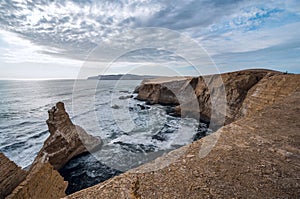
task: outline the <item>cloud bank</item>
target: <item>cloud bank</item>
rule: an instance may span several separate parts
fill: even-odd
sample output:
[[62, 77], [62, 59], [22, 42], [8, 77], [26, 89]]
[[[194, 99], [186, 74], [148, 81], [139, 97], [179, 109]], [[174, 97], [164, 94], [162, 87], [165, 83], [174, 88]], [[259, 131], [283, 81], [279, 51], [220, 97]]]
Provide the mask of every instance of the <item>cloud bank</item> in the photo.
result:
[[[107, 44], [125, 47], [132, 42], [138, 42], [138, 38], [128, 35], [128, 31], [138, 28], [154, 27], [171, 29], [191, 38], [204, 48], [217, 64], [221, 71], [255, 67], [263, 67], [300, 72], [298, 64], [299, 63], [300, 45], [299, 37], [300, 33], [300, 4], [298, 0], [276, 1], [211, 0], [188, 0], [184, 1], [174, 0], [159, 1], [155, 0], [105, 0], [101, 1], [85, 0], [59, 1], [41, 0], [2, 0], [0, 4], [0, 62], [2, 67], [13, 64], [17, 69], [17, 65], [41, 64], [70, 66], [79, 68], [82, 63], [95, 48]], [[143, 49], [128, 53], [126, 62], [157, 62], [166, 64], [182, 60], [172, 52], [167, 52], [160, 49]], [[113, 38], [120, 38], [119, 43], [109, 43]], [[144, 42], [151, 44], [154, 38], [148, 37], [152, 39]], [[169, 38], [174, 42], [177, 38]]]

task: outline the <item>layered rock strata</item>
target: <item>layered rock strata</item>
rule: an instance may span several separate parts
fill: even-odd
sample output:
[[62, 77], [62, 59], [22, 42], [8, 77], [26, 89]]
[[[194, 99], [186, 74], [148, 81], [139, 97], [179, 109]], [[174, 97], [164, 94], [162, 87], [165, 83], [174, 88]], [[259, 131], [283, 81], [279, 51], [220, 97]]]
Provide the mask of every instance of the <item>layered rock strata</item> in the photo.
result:
[[[268, 79], [262, 81], [246, 93], [246, 97], [239, 106], [244, 110], [237, 120], [221, 128], [216, 132], [198, 141], [174, 151], [153, 161], [93, 187], [77, 192], [65, 198], [69, 199], [86, 198], [185, 198], [300, 198], [300, 181], [299, 177], [300, 157], [300, 127], [299, 123], [300, 107], [300, 75], [294, 75], [263, 76]], [[198, 153], [213, 140], [217, 140], [214, 147], [205, 157]], [[153, 171], [154, 167], [167, 161], [170, 162], [163, 168]], [[290, 88], [283, 89], [283, 85], [289, 85]], [[180, 157], [172, 160], [176, 156]]]
[[[72, 158], [89, 150], [93, 150], [101, 146], [102, 143], [100, 138], [94, 137], [88, 134], [79, 126], [73, 124], [68, 115], [62, 102], [58, 102], [55, 107], [48, 111], [49, 115], [47, 122], [50, 134], [31, 166], [26, 177], [22, 175], [23, 178], [12, 179], [9, 183], [11, 189], [15, 188], [11, 194], [7, 198], [15, 199], [28, 198], [60, 198], [66, 195], [65, 192], [68, 183], [64, 181], [64, 180], [57, 170], [63, 166]], [[13, 176], [19, 176], [20, 171], [15, 171], [14, 167], [12, 167], [11, 174]], [[5, 163], [1, 164], [1, 170], [10, 164]], [[13, 190], [9, 190], [9, 193]]]
[[5, 199], [41, 199], [39, 198], [46, 199], [51, 199], [60, 198], [66, 196], [65, 192], [68, 183], [64, 181], [63, 177], [57, 172], [59, 171], [54, 170], [53, 166], [48, 163], [38, 163], [40, 164], [35, 164], [26, 178], [22, 183], [17, 186], [17, 188]]
[[96, 148], [101, 147], [101, 139], [92, 136], [87, 133], [84, 129], [77, 125], [74, 125], [70, 119], [68, 114], [65, 110], [64, 104], [62, 102], [58, 102], [55, 107], [48, 111], [49, 115], [49, 119], [47, 120], [47, 124], [49, 129], [50, 135], [44, 143], [42, 148], [38, 154], [33, 164], [40, 162], [44, 163], [48, 162], [57, 170], [67, 163], [70, 159], [89, 150], [93, 150]]
[[[269, 77], [283, 74], [275, 71], [256, 69], [258, 70], [249, 70], [220, 74], [222, 75], [214, 75], [199, 77], [182, 78], [177, 80], [169, 79], [159, 81], [155, 80], [149, 80], [142, 82], [141, 86], [136, 91], [138, 94], [137, 99], [166, 105], [178, 105], [175, 109], [176, 115], [194, 117], [205, 122], [210, 122], [212, 114], [212, 105], [214, 105], [214, 112], [216, 116], [215, 121], [215, 125], [219, 127], [224, 124], [228, 124], [235, 120], [247, 95], [248, 91], [264, 78], [267, 82]], [[214, 104], [212, 104], [212, 96], [214, 99]], [[224, 98], [219, 102], [216, 100]], [[225, 108], [221, 107], [223, 102]]]
[[12, 161], [9, 160], [4, 154], [0, 153], [0, 199], [2, 199], [11, 193], [14, 189], [16, 187], [25, 179], [27, 173], [19, 167]]

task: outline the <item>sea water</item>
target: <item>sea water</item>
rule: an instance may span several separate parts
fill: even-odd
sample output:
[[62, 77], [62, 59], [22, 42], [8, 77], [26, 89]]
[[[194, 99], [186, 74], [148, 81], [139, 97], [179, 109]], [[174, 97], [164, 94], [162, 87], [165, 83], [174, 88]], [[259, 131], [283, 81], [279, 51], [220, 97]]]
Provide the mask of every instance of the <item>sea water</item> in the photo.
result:
[[152, 160], [165, 153], [184, 145], [191, 143], [199, 125], [195, 119], [174, 117], [167, 114], [165, 106], [157, 105], [147, 105], [143, 102], [134, 99], [133, 89], [142, 81], [128, 80], [113, 81], [109, 80], [102, 81], [94, 80], [58, 80], [36, 81], [7, 81], [1, 80], [0, 85], [0, 151], [17, 164], [24, 168], [30, 166], [49, 134], [46, 122], [48, 115], [47, 111], [59, 101], [63, 101], [72, 121], [85, 129], [89, 134], [100, 137], [104, 144], [95, 157], [90, 155], [78, 157], [68, 163], [64, 169], [65, 177], [82, 178], [86, 176], [90, 179], [105, 175], [105, 171], [114, 174], [122, 172]]

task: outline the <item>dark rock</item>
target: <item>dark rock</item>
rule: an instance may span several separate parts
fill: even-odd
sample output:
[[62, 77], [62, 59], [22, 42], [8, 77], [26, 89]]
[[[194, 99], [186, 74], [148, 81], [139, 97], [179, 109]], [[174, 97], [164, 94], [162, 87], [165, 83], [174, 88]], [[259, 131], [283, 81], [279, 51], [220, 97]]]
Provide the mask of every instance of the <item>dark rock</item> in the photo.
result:
[[152, 145], [137, 144], [125, 143], [118, 141], [119, 142], [114, 142], [114, 144], [118, 144], [125, 150], [135, 153], [143, 153], [154, 152], [156, 150], [156, 146]]
[[166, 141], [167, 139], [165, 135], [166, 134], [164, 134], [161, 132], [158, 133], [152, 136], [152, 139], [155, 139], [161, 141]]
[[121, 100], [130, 99], [128, 98], [133, 98], [133, 95], [129, 95], [125, 96], [120, 96], [119, 99]]
[[59, 170], [60, 174], [64, 177], [64, 179], [68, 181], [68, 186], [66, 190], [66, 194], [71, 194], [77, 191], [90, 187], [106, 180], [122, 173], [123, 172], [111, 168], [99, 162], [92, 154], [88, 153], [86, 154], [75, 157], [66, 164], [63, 168]]
[[116, 105], [111, 106], [111, 108], [115, 109], [119, 109], [121, 107], [119, 106], [115, 104]]
[[139, 106], [141, 110], [150, 109], [150, 107], [145, 105], [139, 104], [137, 104], [138, 108]]

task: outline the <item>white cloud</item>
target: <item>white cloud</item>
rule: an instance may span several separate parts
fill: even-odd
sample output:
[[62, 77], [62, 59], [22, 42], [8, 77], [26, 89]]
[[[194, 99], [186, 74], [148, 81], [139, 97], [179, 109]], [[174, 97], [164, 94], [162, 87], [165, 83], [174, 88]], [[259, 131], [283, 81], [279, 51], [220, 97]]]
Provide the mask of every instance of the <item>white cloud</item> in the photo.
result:
[[[153, 51], [151, 56], [145, 52], [127, 57], [127, 61], [140, 63], [144, 61], [145, 63], [154, 61], [166, 64], [178, 60], [174, 54], [178, 48], [190, 50], [189, 54], [198, 56], [192, 47], [184, 44], [176, 46], [177, 38], [168, 37], [168, 35], [156, 35], [146, 34], [141, 38], [129, 34], [124, 36], [130, 29], [148, 27], [170, 28], [194, 39], [206, 48], [211, 55], [221, 55], [231, 53], [249, 53], [280, 45], [283, 48], [288, 48], [286, 44], [298, 40], [300, 16], [299, 1], [295, 0], [278, 1], [274, 0], [266, 2], [256, 0], [252, 1], [234, 0], [224, 1], [218, 0], [208, 1], [190, 0], [186, 1], [176, 0], [159, 1], [155, 0], [135, 0], [129, 1], [125, 0], [113, 1], [108, 0], [98, 1], [71, 0], [67, 1], [33, 1], [0, 1], [0, 34], [2, 42], [0, 47], [1, 61], [7, 63], [22, 63], [26, 62], [41, 63], [57, 63], [79, 67], [81, 62], [75, 60], [84, 60], [97, 45], [105, 49], [97, 57], [98, 61], [108, 60], [115, 49], [130, 49], [134, 44], [143, 43], [142, 47], [151, 47], [160, 48], [158, 44], [162, 42], [170, 47], [171, 54], [163, 53], [159, 50]], [[117, 41], [115, 37], [121, 37]]]
[[0, 58], [4, 63], [23, 63], [27, 62], [38, 63], [53, 63], [64, 64], [72, 66], [80, 66], [81, 61], [72, 60], [65, 58], [56, 58], [41, 52], [56, 53], [61, 50], [51, 47], [45, 48], [47, 47], [38, 46], [27, 40], [20, 37], [14, 33], [9, 32], [1, 30], [0, 33], [0, 37], [5, 47], [0, 48], [2, 56]]

